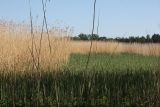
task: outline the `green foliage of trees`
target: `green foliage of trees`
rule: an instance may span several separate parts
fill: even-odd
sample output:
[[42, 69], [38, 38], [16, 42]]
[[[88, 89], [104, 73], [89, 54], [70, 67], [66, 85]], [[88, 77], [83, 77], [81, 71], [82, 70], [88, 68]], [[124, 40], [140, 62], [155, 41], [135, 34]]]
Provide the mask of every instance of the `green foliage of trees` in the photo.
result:
[[79, 40], [89, 40], [89, 38], [87, 34], [84, 34], [82, 33], [77, 36], [81, 39]]
[[135, 42], [142, 43], [160, 43], [160, 34], [153, 34], [152, 36], [148, 35], [146, 37], [142, 36], [140, 37], [136, 37], [132, 36], [128, 38], [117, 38], [114, 40], [121, 42], [127, 42], [131, 43]]
[[152, 35], [140, 36], [142, 37], [138, 36], [131, 36], [127, 38], [126, 36], [126, 38], [122, 37], [112, 38], [108, 38], [104, 36], [100, 36], [97, 34], [92, 34], [94, 35], [88, 34], [84, 34], [82, 33], [77, 36], [71, 38], [74, 40], [86, 40], [84, 41], [91, 40], [106, 41], [116, 41], [120, 42], [133, 43], [135, 42], [140, 43], [160, 43], [160, 34], [154, 34], [151, 36]]

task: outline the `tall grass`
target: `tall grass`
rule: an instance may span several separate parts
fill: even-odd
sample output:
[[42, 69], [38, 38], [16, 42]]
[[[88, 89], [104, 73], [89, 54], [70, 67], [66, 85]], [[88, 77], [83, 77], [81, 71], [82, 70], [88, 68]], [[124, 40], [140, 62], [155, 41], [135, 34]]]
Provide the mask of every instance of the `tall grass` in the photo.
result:
[[[143, 44], [137, 43], [126, 43], [110, 42], [94, 41], [92, 47], [92, 53], [112, 53], [110, 54], [119, 53], [129, 53], [134, 54], [132, 53], [144, 55], [147, 56], [159, 56], [160, 54], [160, 44], [150, 43]], [[86, 41], [71, 41], [71, 50], [72, 48], [71, 52], [74, 53], [78, 53], [85, 54], [89, 52], [90, 51], [89, 46], [90, 46], [90, 42]]]
[[[160, 103], [159, 97], [160, 93], [160, 78], [159, 69], [148, 69], [144, 68], [148, 62], [145, 62], [141, 65], [137, 65], [137, 60], [139, 62], [141, 58], [145, 61], [153, 61], [158, 60], [159, 57], [146, 57], [139, 56], [135, 58], [130, 55], [126, 54], [127, 59], [122, 59], [125, 57], [116, 57], [116, 59], [112, 57], [112, 55], [109, 56], [110, 62], [113, 59], [113, 63], [109, 62], [112, 66], [108, 66], [104, 69], [89, 69], [84, 73], [85, 69], [80, 69], [78, 73], [74, 67], [85, 63], [77, 62], [81, 60], [86, 60], [87, 55], [79, 55], [78, 58], [73, 59], [73, 53], [81, 53], [85, 54], [89, 52], [89, 47], [90, 43], [82, 41], [71, 41], [67, 38], [68, 34], [65, 30], [61, 30], [53, 29], [50, 33], [50, 41], [52, 50], [51, 54], [48, 45], [48, 40], [47, 35], [45, 32], [40, 46], [41, 34], [39, 27], [34, 28], [34, 38], [31, 37], [30, 32], [28, 25], [20, 25], [12, 23], [5, 23], [7, 22], [1, 24], [0, 31], [0, 106], [5, 107], [64, 107], [62, 106], [69, 107], [87, 107], [91, 106], [98, 107], [96, 106], [107, 107], [159, 107]], [[159, 44], [128, 44], [112, 42], [103, 42], [93, 41], [92, 53], [136, 53], [144, 55], [148, 55], [159, 56], [160, 52]], [[124, 69], [120, 69], [121, 65], [122, 64], [127, 66], [128, 62], [126, 60], [131, 58], [135, 62], [133, 67], [136, 69], [129, 69], [124, 67]], [[101, 64], [100, 60], [103, 60], [102, 66], [106, 66], [105, 59], [108, 57], [98, 54], [95, 55], [100, 57], [98, 60], [90, 60], [92, 65], [92, 61]], [[76, 64], [72, 69], [63, 66], [73, 60], [72, 65]], [[151, 64], [151, 67], [158, 66], [155, 64]], [[111, 69], [117, 69], [115, 71]], [[124, 63], [117, 63], [122, 62]]]
[[[31, 38], [29, 26], [27, 25], [18, 24], [5, 22], [3, 20], [3, 24], [1, 21], [0, 32], [0, 68], [1, 70], [10, 71], [15, 71], [19, 72], [32, 71], [32, 70], [37, 68], [37, 66], [40, 67], [40, 70], [45, 71], [51, 70], [55, 70], [60, 68], [68, 62], [71, 53], [80, 53], [87, 54], [90, 50], [90, 42], [80, 41], [70, 41], [68, 37], [68, 32], [62, 29], [58, 30], [59, 29], [54, 29], [50, 30], [50, 34], [52, 53], [49, 52], [50, 50], [48, 46], [47, 34], [44, 32], [42, 40], [40, 45], [41, 34], [40, 27], [34, 27], [34, 38]], [[139, 44], [135, 43], [129, 44], [113, 42], [107, 42], [93, 41], [93, 44], [91, 52], [94, 53], [112, 53], [110, 54], [117, 53], [135, 53], [150, 56], [159, 56], [160, 54], [160, 44]], [[32, 45], [32, 41], [34, 42], [33, 47]]]
[[[54, 70], [58, 69], [64, 64], [68, 61], [69, 54], [69, 39], [67, 38], [61, 37], [61, 35], [66, 36], [68, 35], [67, 32], [63, 32], [61, 31], [58, 36], [56, 35], [58, 32], [56, 29], [54, 33], [54, 30], [50, 31], [51, 35], [50, 39], [52, 47], [52, 53], [49, 52], [48, 42], [46, 33], [44, 31], [43, 37], [40, 45], [40, 41], [41, 37], [40, 38], [41, 33], [38, 27], [34, 29], [34, 38], [31, 38], [30, 33], [29, 27], [26, 25], [26, 26], [4, 23], [4, 25], [3, 26], [1, 25], [0, 29], [3, 27], [1, 31], [0, 36], [0, 69], [2, 70], [9, 71], [13, 71], [22, 72], [35, 70], [36, 66], [39, 66], [41, 71], [42, 70], [46, 71], [50, 70]], [[33, 47], [32, 46], [32, 41], [34, 42]]]
[[40, 74], [38, 73], [31, 73], [22, 75], [20, 74], [16, 74], [16, 79], [13, 74], [8, 74], [6, 75], [0, 74], [0, 105], [4, 107], [47, 107], [89, 107], [130, 107], [159, 107], [160, 103], [160, 98], [159, 94], [160, 86], [160, 76], [159, 72], [144, 71], [142, 69], [141, 72], [130, 71], [112, 72], [93, 72], [79, 73], [77, 74], [69, 72], [71, 71], [57, 72], [56, 74], [52, 72], [44, 72]]

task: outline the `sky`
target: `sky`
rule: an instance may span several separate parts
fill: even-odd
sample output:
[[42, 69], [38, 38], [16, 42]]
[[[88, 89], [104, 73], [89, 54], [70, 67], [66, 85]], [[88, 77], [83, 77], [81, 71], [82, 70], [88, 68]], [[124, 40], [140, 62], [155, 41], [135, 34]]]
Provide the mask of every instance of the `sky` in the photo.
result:
[[[99, 35], [101, 36], [112, 37], [117, 37], [140, 36], [145, 36], [148, 34], [160, 33], [160, 0], [97, 0], [96, 13], [96, 19], [95, 26], [97, 26], [98, 18], [98, 13], [99, 15]], [[50, 26], [62, 27], [66, 27], [69, 26], [69, 27], [74, 29], [74, 31], [73, 35], [76, 35], [80, 33], [87, 33], [87, 34], [91, 33], [92, 25], [93, 4], [94, 0], [51, 0], [47, 5], [47, 11], [46, 15], [48, 24]], [[0, 3], [0, 19], [4, 19], [9, 21], [30, 23], [29, 22], [30, 18], [29, 13], [29, 0], [1, 0]], [[43, 15], [42, 10], [42, 4], [41, 0], [31, 0], [31, 4], [33, 19], [35, 25], [41, 25], [42, 23], [42, 19]]]

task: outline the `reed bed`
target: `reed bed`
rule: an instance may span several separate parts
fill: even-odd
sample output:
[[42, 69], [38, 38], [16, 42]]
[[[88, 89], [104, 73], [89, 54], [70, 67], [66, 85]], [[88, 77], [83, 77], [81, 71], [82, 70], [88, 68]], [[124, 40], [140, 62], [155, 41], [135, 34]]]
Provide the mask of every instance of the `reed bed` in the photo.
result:
[[[6, 25], [2, 27], [0, 27], [0, 54], [0, 70], [7, 72], [7, 71], [26, 72], [39, 70], [42, 71], [47, 71], [60, 69], [63, 65], [67, 63], [69, 56], [69, 39], [67, 38], [63, 38], [60, 34], [65, 35], [66, 37], [67, 33], [60, 31], [62, 32], [58, 34], [60, 36], [54, 35], [58, 33], [57, 31], [53, 32], [55, 31], [50, 32], [50, 36], [49, 40], [46, 32], [44, 32], [42, 38], [41, 37], [41, 33], [39, 29], [34, 29], [34, 37], [31, 37], [30, 30], [28, 26], [16, 25]], [[50, 53], [49, 42], [51, 46], [51, 51]]]
[[[159, 44], [128, 44], [113, 42], [104, 42], [94, 41], [93, 44], [92, 53], [95, 53], [96, 57], [91, 56], [89, 67], [94, 67], [99, 69], [82, 69], [81, 70], [81, 65], [86, 65], [87, 54], [89, 51], [90, 42], [78, 41], [71, 41], [68, 37], [69, 33], [62, 29], [60, 30], [54, 29], [49, 31], [50, 35], [49, 41], [45, 30], [41, 40], [41, 29], [38, 27], [34, 27], [33, 35], [30, 34], [30, 30], [28, 25], [19, 25], [11, 23], [2, 23], [0, 29], [0, 106], [3, 107], [160, 107], [160, 76], [158, 62], [160, 51]], [[142, 54], [142, 56], [138, 56], [134, 54], [118, 56], [113, 57], [115, 53], [133, 53]], [[100, 65], [101, 69], [94, 65], [95, 62]], [[77, 70], [80, 72], [76, 72], [76, 66], [80, 66]], [[132, 60], [134, 60], [134, 66], [132, 67]], [[65, 66], [69, 63], [72, 66]], [[151, 66], [147, 69], [147, 64]], [[79, 53], [79, 55], [74, 55], [75, 53]], [[103, 56], [99, 54], [103, 52]], [[103, 66], [108, 66], [105, 68], [101, 67]], [[158, 68], [151, 69], [156, 66]], [[104, 54], [106, 53], [112, 53], [110, 54]], [[85, 53], [86, 55], [80, 55]], [[151, 61], [151, 64], [147, 61]], [[122, 66], [122, 69], [118, 68]], [[99, 57], [98, 60], [95, 58]], [[51, 48], [49, 46], [50, 42]]]
[[[94, 53], [111, 53], [109, 54], [122, 53], [139, 54], [147, 56], [160, 56], [160, 44], [150, 43], [143, 44], [137, 43], [126, 43], [110, 42], [94, 41], [93, 42], [92, 48], [91, 52]], [[89, 50], [90, 46], [90, 42], [88, 41], [71, 41], [71, 53], [78, 53], [85, 54], [89, 53], [90, 49]]]
[[[69, 38], [69, 33], [63, 29], [53, 29], [49, 31], [50, 35], [50, 40], [48, 40], [48, 36], [46, 31], [44, 31], [42, 41], [41, 38], [41, 28], [37, 26], [33, 29], [33, 33], [32, 37], [30, 33], [30, 29], [29, 25], [17, 24], [4, 22], [3, 24], [1, 21], [0, 28], [0, 70], [7, 72], [14, 71], [19, 72], [40, 71], [55, 71], [58, 69], [60, 69], [69, 62], [70, 55], [76, 53], [85, 54], [89, 53], [90, 43], [89, 41], [71, 41]], [[129, 44], [125, 43], [111, 42], [93, 41], [92, 53], [108, 53], [112, 54], [119, 53], [132, 53], [141, 54], [147, 56], [159, 56], [160, 54], [160, 44], [145, 44], [131, 43]], [[51, 49], [50, 50], [49, 44], [51, 45]]]

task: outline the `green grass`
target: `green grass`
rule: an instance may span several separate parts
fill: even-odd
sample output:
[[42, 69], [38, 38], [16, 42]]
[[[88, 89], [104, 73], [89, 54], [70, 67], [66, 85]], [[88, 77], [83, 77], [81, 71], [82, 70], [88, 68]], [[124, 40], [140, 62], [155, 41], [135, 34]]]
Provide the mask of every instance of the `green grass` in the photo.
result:
[[41, 76], [39, 73], [22, 75], [17, 74], [16, 76], [9, 74], [5, 76], [1, 75], [0, 86], [1, 87], [0, 92], [0, 106], [3, 107], [49, 107], [107, 107], [159, 107], [160, 103], [160, 98], [159, 94], [160, 86], [160, 73], [145, 72], [141, 71], [141, 73], [123, 73], [125, 74], [119, 73], [93, 73], [89, 75], [82, 73], [74, 74], [67, 71], [66, 72], [56, 73], [58, 74], [52, 73], [41, 73]]
[[[117, 54], [113, 55], [109, 54], [92, 54], [90, 60], [88, 67], [88, 70], [91, 71], [97, 71], [95, 72], [101, 71], [116, 72], [123, 71], [121, 72], [128, 71], [139, 71], [139, 72], [143, 70], [143, 71], [145, 70], [149, 71], [148, 70], [155, 72], [153, 71], [157, 71], [158, 68], [159, 70], [160, 58], [160, 57], [150, 56], [145, 56], [133, 54]], [[70, 60], [67, 67], [72, 71], [81, 71], [85, 69], [86, 68], [86, 64], [88, 55], [78, 54], [72, 54], [70, 58]]]
[[88, 69], [84, 71], [86, 62], [87, 55], [75, 54], [71, 55], [69, 63], [66, 65], [65, 69], [61, 71], [51, 72], [38, 72], [26, 73], [22, 74], [14, 72], [10, 73], [0, 72], [0, 107], [160, 107], [160, 74], [158, 66], [159, 61], [159, 57], [147, 57], [139, 55], [119, 54], [120, 55], [98, 54], [92, 55], [89, 65]]

